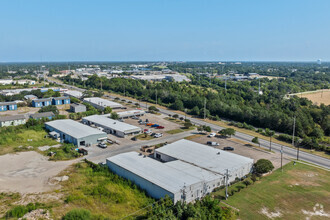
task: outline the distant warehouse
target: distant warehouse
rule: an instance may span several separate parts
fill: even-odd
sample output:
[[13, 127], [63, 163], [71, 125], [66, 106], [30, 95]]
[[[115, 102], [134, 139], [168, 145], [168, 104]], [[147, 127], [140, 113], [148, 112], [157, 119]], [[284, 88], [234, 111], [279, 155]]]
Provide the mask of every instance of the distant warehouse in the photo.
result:
[[115, 173], [132, 181], [141, 188], [146, 190], [149, 195], [157, 199], [163, 198], [167, 194], [174, 202], [181, 201], [190, 202], [203, 197], [212, 191], [217, 186], [224, 185], [224, 177], [222, 176], [180, 161], [176, 161], [164, 163], [158, 161], [142, 155], [140, 155], [136, 152], [128, 152], [111, 157], [106, 159], [107, 166]]
[[251, 172], [253, 164], [253, 159], [245, 157], [204, 145], [183, 139], [179, 141], [164, 146], [155, 150], [154, 159], [139, 154], [134, 152], [120, 154], [107, 159], [107, 166], [115, 173], [130, 180], [147, 191], [150, 196], [158, 199], [168, 195], [172, 198], [174, 202], [181, 200], [182, 201], [189, 202], [203, 197], [211, 192], [216, 188], [224, 185], [233, 181], [237, 178], [242, 178]]
[[83, 123], [89, 125], [93, 125], [97, 127], [102, 127], [106, 133], [114, 134], [120, 137], [124, 137], [128, 135], [133, 135], [138, 134], [141, 132], [141, 128], [122, 122], [115, 120], [112, 119], [105, 116], [99, 115], [94, 115], [86, 117], [82, 118]]
[[72, 143], [77, 146], [79, 147], [84, 146], [88, 146], [101, 142], [107, 138], [107, 134], [94, 128], [87, 126], [75, 121], [68, 119], [64, 119], [62, 120], [58, 120], [47, 122], [45, 124], [46, 129], [50, 131], [54, 137], [62, 139], [61, 140], [61, 142], [67, 142]]
[[145, 113], [145, 111], [141, 110], [129, 110], [131, 111], [117, 112], [117, 113], [120, 119], [129, 118], [129, 117], [138, 116], [143, 116]]
[[118, 109], [125, 108], [124, 106], [118, 103], [114, 102], [104, 99], [96, 97], [92, 97], [90, 98], [84, 98], [84, 102], [90, 104], [96, 108], [99, 109], [103, 110], [105, 107], [109, 107], [113, 109]]

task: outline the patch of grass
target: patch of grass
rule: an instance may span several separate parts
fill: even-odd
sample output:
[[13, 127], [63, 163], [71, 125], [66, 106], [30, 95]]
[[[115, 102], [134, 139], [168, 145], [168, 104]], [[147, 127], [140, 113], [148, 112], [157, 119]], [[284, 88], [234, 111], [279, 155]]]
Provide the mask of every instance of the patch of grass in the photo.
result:
[[183, 139], [192, 140], [194, 139], [205, 135], [206, 134], [193, 134], [195, 135], [188, 136]]
[[138, 139], [143, 140], [150, 140], [154, 138], [154, 137], [151, 136], [146, 134], [141, 134], [134, 136]]
[[[147, 197], [145, 193], [129, 181], [122, 178], [109, 171], [108, 167], [103, 167], [87, 162], [81, 162], [70, 167], [67, 171], [69, 174], [69, 180], [61, 183], [62, 187], [60, 191], [65, 195], [65, 204], [54, 207], [52, 211], [58, 217], [63, 216], [69, 211], [73, 209], [82, 208], [90, 211], [93, 215], [102, 216], [112, 219], [119, 219], [144, 207], [156, 201], [151, 198]], [[142, 210], [131, 217], [133, 218], [145, 214], [146, 210]]]
[[[0, 155], [21, 151], [32, 150], [27, 148], [28, 146], [37, 147], [48, 145], [51, 146], [59, 143], [54, 140], [46, 137], [47, 133], [44, 129], [40, 130], [26, 129], [25, 130], [21, 130], [17, 131], [15, 130], [1, 134], [0, 143]], [[20, 148], [18, 147], [21, 146]]]
[[186, 127], [182, 127], [178, 129], [174, 129], [172, 130], [166, 131], [166, 133], [171, 134], [175, 134], [187, 131], [194, 130], [195, 128], [196, 127], [184, 128]]
[[[280, 211], [281, 215], [280, 219], [304, 219], [309, 216], [303, 214], [302, 210], [313, 212], [313, 208], [316, 204], [320, 204], [324, 205], [324, 212], [329, 213], [330, 209], [329, 205], [330, 191], [330, 175], [327, 171], [303, 164], [298, 163], [294, 165], [290, 163], [284, 166], [284, 170], [283, 172], [279, 169], [267, 176], [261, 178], [261, 180], [256, 182], [248, 187], [240, 190], [240, 192], [235, 192], [233, 196], [230, 196], [226, 203], [240, 209], [239, 218], [242, 219], [266, 219], [267, 217], [259, 211], [263, 208], [267, 208], [269, 212]], [[229, 193], [233, 189], [237, 189], [242, 183], [233, 184], [229, 189]], [[224, 195], [224, 190], [214, 193], [214, 197], [220, 197]]]
[[[64, 145], [58, 148], [51, 148], [46, 151], [45, 150], [45, 155], [48, 156], [50, 156], [49, 160], [57, 161], [64, 160], [68, 160], [77, 158], [81, 155], [76, 151], [75, 150], [75, 146], [72, 144], [64, 144]], [[53, 154], [55, 155], [51, 155], [51, 152], [55, 153]]]

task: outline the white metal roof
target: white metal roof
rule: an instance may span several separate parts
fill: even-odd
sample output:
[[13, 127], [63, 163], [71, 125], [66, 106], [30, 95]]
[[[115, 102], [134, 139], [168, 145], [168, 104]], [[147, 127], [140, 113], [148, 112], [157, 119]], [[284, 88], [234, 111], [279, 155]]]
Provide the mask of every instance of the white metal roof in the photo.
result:
[[141, 110], [132, 110], [128, 111], [118, 112], [117, 113], [120, 118], [125, 117], [129, 117], [134, 115], [145, 114], [145, 111]]
[[190, 185], [195, 184], [201, 182], [201, 179], [191, 175], [187, 172], [181, 170], [167, 165], [167, 163], [163, 163], [153, 159], [140, 155], [136, 152], [128, 152], [111, 157], [106, 159], [109, 161], [129, 171], [142, 178], [147, 180], [172, 193], [176, 193], [183, 189], [184, 186], [188, 187]]
[[83, 120], [86, 120], [96, 124], [98, 124], [104, 127], [106, 127], [114, 130], [123, 132], [124, 133], [136, 132], [141, 131], [141, 128], [135, 126], [122, 122], [100, 115], [91, 115], [93, 116], [84, 117]]
[[73, 90], [69, 90], [65, 92], [64, 91], [64, 95], [72, 96], [77, 98], [81, 98], [83, 95], [83, 93], [79, 91]]
[[102, 135], [106, 136], [106, 133], [103, 132], [91, 127], [69, 119], [65, 119], [61, 120], [56, 120], [44, 123], [72, 137], [77, 139], [93, 135]]
[[119, 103], [113, 102], [109, 100], [100, 98], [98, 97], [92, 97], [88, 98], [84, 98], [84, 101], [90, 102], [97, 105], [104, 107], [107, 107], [108, 106], [112, 108], [120, 108], [124, 106]]
[[183, 139], [170, 144], [169, 144], [155, 150], [155, 151], [183, 161], [197, 166], [213, 172], [224, 174], [225, 169], [234, 170], [238, 169], [243, 166], [253, 163], [253, 159], [232, 153], [211, 147], [184, 139]]

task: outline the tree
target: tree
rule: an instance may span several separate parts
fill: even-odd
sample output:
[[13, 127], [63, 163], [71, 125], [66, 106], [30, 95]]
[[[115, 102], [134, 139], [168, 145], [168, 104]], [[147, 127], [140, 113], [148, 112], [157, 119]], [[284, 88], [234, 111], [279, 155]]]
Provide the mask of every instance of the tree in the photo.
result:
[[182, 117], [178, 118], [182, 121], [184, 120], [184, 117]]
[[254, 165], [254, 172], [258, 174], [262, 174], [267, 173], [273, 170], [274, 168], [274, 167], [271, 161], [270, 161], [266, 159], [259, 159]]
[[104, 114], [110, 114], [112, 111], [111, 107], [108, 106], [104, 108]]
[[154, 106], [150, 106], [148, 109], [150, 110], [148, 111], [153, 111], [158, 112], [160, 110]]
[[119, 120], [119, 116], [116, 112], [112, 112], [110, 117], [113, 119], [117, 120], [118, 118]]
[[91, 220], [92, 218], [91, 212], [89, 210], [83, 209], [73, 209], [67, 213], [66, 214], [62, 219], [65, 220]]
[[226, 136], [230, 136], [231, 137], [233, 135], [235, 135], [235, 130], [232, 128], [225, 128], [227, 129], [223, 129], [218, 132], [220, 135]]
[[41, 108], [40, 108], [38, 112], [40, 113], [45, 112], [52, 112], [56, 115], [60, 114], [59, 113], [59, 111], [55, 105], [48, 105], [50, 106], [45, 106]]
[[61, 95], [59, 91], [56, 91], [53, 95], [53, 97], [61, 97]]
[[178, 114], [174, 114], [172, 117], [176, 119], [180, 117], [179, 116]]
[[194, 115], [199, 115], [200, 113], [199, 107], [198, 106], [194, 106], [191, 110], [190, 113]]
[[207, 132], [211, 132], [211, 130], [210, 126], [205, 126], [204, 124], [203, 129], [203, 130]]
[[192, 124], [191, 122], [185, 122], [184, 125], [184, 127], [188, 129], [189, 128], [193, 125]]
[[70, 102], [73, 103], [80, 103], [80, 100], [74, 97], [70, 97]]
[[252, 140], [253, 143], [259, 144], [259, 148], [260, 147], [260, 143], [258, 137], [254, 137]]
[[198, 126], [197, 129], [200, 133], [201, 132], [203, 131], [203, 126]]

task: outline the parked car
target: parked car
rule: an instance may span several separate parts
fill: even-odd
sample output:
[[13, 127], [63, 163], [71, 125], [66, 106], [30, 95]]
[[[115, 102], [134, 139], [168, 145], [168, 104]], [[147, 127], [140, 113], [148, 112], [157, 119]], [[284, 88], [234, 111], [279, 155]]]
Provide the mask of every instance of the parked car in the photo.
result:
[[98, 147], [103, 148], [107, 148], [107, 145], [104, 143], [100, 143], [99, 142]]
[[113, 141], [109, 139], [107, 139], [107, 141], [109, 144], [113, 144]]
[[207, 144], [208, 145], [215, 146], [219, 146], [219, 143], [215, 142], [208, 141]]
[[234, 151], [234, 148], [232, 147], [226, 146], [228, 147], [224, 147], [223, 150], [232, 151]]
[[155, 128], [157, 129], [164, 129], [164, 126], [159, 126], [157, 127]]
[[155, 136], [156, 134], [157, 133], [152, 133], [151, 136]]
[[141, 120], [140, 118], [138, 122], [140, 123], [143, 122], [142, 118]]
[[131, 140], [136, 141], [137, 141], [137, 137], [132, 137]]
[[132, 119], [138, 120], [139, 118], [137, 116], [133, 116]]
[[118, 121], [123, 122], [124, 122], [124, 119], [118, 119]]
[[88, 151], [83, 148], [79, 148], [78, 150], [78, 154], [79, 153], [83, 155], [88, 155]]
[[153, 132], [149, 129], [144, 129], [144, 133], [149, 134]]
[[145, 125], [150, 126], [155, 125], [152, 123], [148, 123]]
[[153, 136], [156, 138], [162, 137], [164, 135], [161, 133], [157, 133]]
[[215, 137], [216, 135], [216, 133], [211, 133], [207, 136], [210, 137]]
[[144, 121], [148, 123], [150, 121], [147, 119]]
[[161, 126], [157, 124], [153, 124], [153, 125], [150, 126], [152, 127], [157, 127]]

